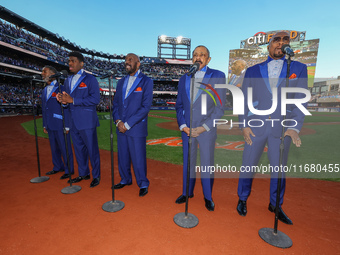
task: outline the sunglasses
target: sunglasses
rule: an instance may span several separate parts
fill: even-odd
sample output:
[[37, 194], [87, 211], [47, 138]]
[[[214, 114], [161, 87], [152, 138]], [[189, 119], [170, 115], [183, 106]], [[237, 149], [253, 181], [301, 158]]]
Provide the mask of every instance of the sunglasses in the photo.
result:
[[286, 36], [282, 37], [274, 37], [272, 41], [277, 43], [282, 41], [284, 43], [289, 43], [290, 39], [290, 37], [289, 36]]

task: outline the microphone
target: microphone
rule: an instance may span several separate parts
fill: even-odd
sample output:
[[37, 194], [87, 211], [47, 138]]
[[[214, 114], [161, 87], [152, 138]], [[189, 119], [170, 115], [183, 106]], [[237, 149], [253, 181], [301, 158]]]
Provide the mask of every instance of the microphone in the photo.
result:
[[189, 76], [196, 73], [198, 70], [200, 66], [200, 64], [201, 63], [198, 62], [194, 63], [190, 69], [187, 74]]
[[66, 78], [68, 76], [68, 72], [65, 70], [60, 71], [62, 72], [58, 72], [55, 74], [50, 76], [49, 79], [62, 77]]
[[292, 49], [291, 49], [289, 44], [284, 44], [283, 46], [282, 44], [281, 50], [282, 52], [290, 56], [294, 56], [294, 53]]
[[111, 76], [112, 75], [117, 74], [117, 70], [115, 69], [111, 69], [113, 70], [109, 70], [107, 73], [100, 77], [100, 79], [104, 79]]

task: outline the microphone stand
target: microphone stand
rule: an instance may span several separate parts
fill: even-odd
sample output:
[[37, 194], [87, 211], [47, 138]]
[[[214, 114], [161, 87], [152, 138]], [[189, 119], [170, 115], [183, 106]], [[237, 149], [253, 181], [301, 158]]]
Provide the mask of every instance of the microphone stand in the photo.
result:
[[[282, 170], [283, 166], [282, 165], [284, 149], [284, 138], [285, 128], [283, 125], [282, 128], [281, 141], [280, 148], [280, 152], [279, 163], [280, 169], [278, 175], [277, 194], [276, 199], [275, 218], [274, 225], [274, 229], [270, 228], [263, 228], [259, 230], [259, 234], [262, 239], [266, 242], [276, 247], [283, 248], [289, 248], [293, 245], [292, 241], [289, 236], [282, 232], [277, 230], [278, 226], [278, 218], [279, 206], [281, 186], [282, 174]], [[287, 64], [286, 87], [290, 86], [289, 85], [290, 68], [291, 60], [291, 56], [288, 54]], [[286, 113], [283, 117], [283, 122], [286, 118]]]
[[[194, 215], [188, 212], [189, 189], [190, 170], [191, 164], [191, 159], [192, 137], [192, 123], [194, 92], [194, 78], [191, 78], [191, 86], [190, 107], [190, 127], [189, 136], [188, 157], [187, 170], [186, 191], [186, 195], [185, 212], [179, 213], [174, 216], [174, 222], [179, 226], [185, 228], [192, 228], [198, 225], [199, 221], [197, 217]], [[192, 75], [194, 76], [194, 72]]]
[[[69, 155], [68, 148], [67, 134], [66, 133], [65, 123], [64, 108], [62, 103], [60, 103], [62, 116], [63, 124], [63, 129], [65, 145], [66, 147], [67, 163], [69, 175], [69, 178], [70, 186], [66, 187], [61, 190], [61, 193], [66, 194], [72, 194], [77, 192], [81, 190], [81, 187], [77, 185], [72, 185], [72, 175], [71, 171]], [[59, 93], [62, 93], [61, 89], [60, 80], [60, 75], [57, 79], [59, 88]]]
[[125, 205], [123, 201], [115, 200], [114, 177], [114, 166], [113, 145], [113, 136], [112, 125], [113, 121], [112, 112], [112, 103], [113, 99], [111, 81], [111, 74], [108, 78], [109, 82], [109, 94], [110, 120], [110, 143], [111, 163], [111, 169], [112, 193], [112, 200], [107, 202], [103, 204], [102, 209], [107, 212], [115, 212], [119, 211], [123, 209]]
[[34, 102], [33, 83], [33, 79], [30, 79], [31, 90], [32, 104], [32, 110], [34, 122], [35, 139], [36, 145], [37, 160], [38, 170], [38, 177], [36, 177], [30, 180], [31, 183], [39, 183], [44, 182], [50, 179], [49, 177], [45, 176], [41, 176], [40, 164], [39, 151], [38, 143], [37, 128], [35, 115], [34, 108]]

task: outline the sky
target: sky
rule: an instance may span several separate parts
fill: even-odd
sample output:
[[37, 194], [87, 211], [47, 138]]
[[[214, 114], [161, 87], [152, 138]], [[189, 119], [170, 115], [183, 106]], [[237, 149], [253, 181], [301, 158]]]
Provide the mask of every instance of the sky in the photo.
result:
[[286, 30], [306, 31], [306, 40], [315, 39], [320, 39], [320, 43], [316, 68], [316, 78], [328, 78], [340, 76], [340, 51], [338, 47], [340, 40], [340, 15], [338, 11], [340, 7], [340, 1], [325, 0], [321, 1], [312, 0], [258, 1], [225, 1], [177, 0], [167, 1], [157, 0], [152, 1], [84, 0], [60, 0], [56, 1], [36, 0], [0, 0], [1, 5], [25, 18], [50, 31], [58, 34], [84, 48], [94, 49], [99, 52], [109, 53], [118, 55], [132, 52], [142, 56], [157, 57], [157, 36], [164, 35], [175, 37], [180, 36], [191, 38], [191, 46], [193, 50], [196, 45], [204, 45], [209, 48], [211, 55], [210, 67], [228, 73], [229, 49], [240, 49], [240, 41], [248, 38], [261, 31]]

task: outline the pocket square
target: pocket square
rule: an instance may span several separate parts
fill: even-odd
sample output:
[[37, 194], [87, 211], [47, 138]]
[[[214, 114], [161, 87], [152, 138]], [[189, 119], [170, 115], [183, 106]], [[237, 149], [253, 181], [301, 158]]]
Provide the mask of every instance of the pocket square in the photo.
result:
[[289, 79], [293, 79], [297, 78], [297, 76], [294, 72], [289, 78]]
[[78, 86], [81, 88], [87, 87], [87, 85], [83, 82]]
[[142, 88], [141, 87], [137, 87], [135, 91], [138, 92], [138, 91], [142, 91]]
[[53, 92], [52, 95], [52, 97], [56, 97], [57, 93], [56, 95], [56, 92]]

